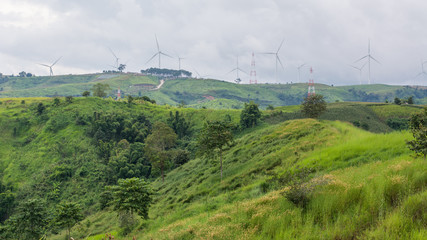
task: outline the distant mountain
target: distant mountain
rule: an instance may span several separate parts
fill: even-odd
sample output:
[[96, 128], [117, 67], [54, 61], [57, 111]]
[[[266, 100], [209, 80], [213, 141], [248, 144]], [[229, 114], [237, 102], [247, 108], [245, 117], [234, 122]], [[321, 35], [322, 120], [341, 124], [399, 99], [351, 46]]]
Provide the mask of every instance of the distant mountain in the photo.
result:
[[[127, 95], [140, 96], [145, 95], [156, 100], [158, 104], [181, 105], [187, 105], [197, 108], [205, 107], [219, 109], [223, 108], [228, 109], [232, 108], [237, 109], [241, 108], [245, 102], [253, 101], [259, 104], [263, 109], [269, 105], [278, 106], [299, 104], [306, 95], [308, 86], [304, 83], [288, 84], [259, 84], [255, 85], [237, 84], [218, 80], [189, 78], [179, 79], [167, 79], [160, 89], [154, 90], [160, 83], [160, 79], [156, 76], [141, 74], [118, 73], [103, 74], [53, 76], [51, 77], [2, 77], [0, 81], [0, 97], [23, 97], [80, 96], [83, 91], [90, 90], [95, 83], [105, 83], [110, 85], [111, 89], [108, 96], [116, 96], [117, 88], [121, 89], [122, 97]], [[321, 84], [315, 84], [316, 93], [322, 94], [328, 102], [345, 101], [378, 102], [393, 101], [395, 97], [406, 99], [412, 95], [416, 104], [427, 104], [427, 87], [421, 86], [395, 86], [379, 84], [371, 85], [337, 86], [332, 86]]]

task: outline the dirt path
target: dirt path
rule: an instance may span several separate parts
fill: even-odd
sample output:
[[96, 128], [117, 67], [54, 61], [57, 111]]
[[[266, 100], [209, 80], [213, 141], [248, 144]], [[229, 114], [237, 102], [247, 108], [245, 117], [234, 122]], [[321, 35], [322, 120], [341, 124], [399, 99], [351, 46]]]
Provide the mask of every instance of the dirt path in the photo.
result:
[[155, 86], [157, 87], [152, 90], [157, 90], [161, 88], [165, 81], [164, 80], [160, 80], [160, 84], [157, 86]]

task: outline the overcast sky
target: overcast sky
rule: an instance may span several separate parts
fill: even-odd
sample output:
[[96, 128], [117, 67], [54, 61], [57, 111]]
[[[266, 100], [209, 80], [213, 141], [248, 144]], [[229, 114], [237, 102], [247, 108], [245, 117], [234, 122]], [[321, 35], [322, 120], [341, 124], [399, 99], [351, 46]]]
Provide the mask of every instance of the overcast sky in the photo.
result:
[[[362, 67], [365, 61], [354, 62], [368, 53], [368, 39], [371, 44], [371, 55], [382, 64], [371, 61], [371, 79], [372, 83], [427, 85], [427, 75], [414, 77], [421, 72], [421, 60], [427, 61], [427, 1], [417, 0], [207, 0], [30, 0], [0, 0], [0, 72], [4, 74], [15, 74], [24, 71], [40, 75], [49, 75], [49, 69], [37, 63], [50, 64], [60, 57], [64, 56], [53, 69], [55, 74], [75, 74], [99, 72], [105, 69], [112, 69], [111, 65], [115, 65], [115, 59], [108, 49], [111, 48], [120, 59], [120, 63], [127, 63], [127, 71], [136, 72], [151, 67], [158, 67], [158, 58], [146, 63], [157, 51], [155, 37], [157, 35], [161, 51], [175, 58], [162, 57], [162, 68], [178, 69], [178, 56], [182, 57], [181, 68], [213, 78], [232, 81], [236, 78], [236, 72], [226, 73], [236, 67], [236, 57], [239, 56], [239, 67], [249, 74], [251, 70], [251, 53], [255, 52], [257, 82], [282, 83], [298, 81], [298, 66], [304, 63], [312, 68], [315, 82], [338, 85], [359, 84], [359, 71], [349, 66], [353, 64], [357, 67]], [[284, 38], [284, 43], [278, 55], [285, 69], [279, 65], [277, 82], [275, 76], [276, 56], [256, 54], [262, 52], [275, 52]], [[307, 82], [309, 77], [309, 67], [301, 67], [301, 82]], [[368, 65], [364, 66], [362, 73], [362, 83], [368, 83]], [[243, 83], [249, 83], [249, 75], [239, 73]]]

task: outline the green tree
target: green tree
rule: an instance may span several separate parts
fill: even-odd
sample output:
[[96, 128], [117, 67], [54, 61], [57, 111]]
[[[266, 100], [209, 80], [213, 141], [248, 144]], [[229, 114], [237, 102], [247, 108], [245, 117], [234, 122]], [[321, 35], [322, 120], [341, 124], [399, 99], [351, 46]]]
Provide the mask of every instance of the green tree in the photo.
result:
[[48, 214], [45, 203], [41, 200], [37, 199], [31, 199], [24, 202], [18, 207], [16, 212], [11, 218], [7, 220], [8, 229], [16, 239], [39, 239], [46, 233], [48, 224], [49, 224]]
[[134, 100], [134, 98], [130, 95], [128, 95], [127, 100], [129, 105], [131, 105]]
[[172, 128], [180, 139], [190, 134], [190, 122], [186, 121], [186, 120], [183, 115], [176, 111], [174, 115], [171, 111], [167, 120], [168, 125]]
[[177, 136], [173, 130], [168, 126], [164, 123], [160, 122], [156, 122], [153, 127], [152, 133], [146, 137], [145, 145], [146, 143], [145, 150], [148, 158], [154, 167], [159, 168], [161, 172], [162, 180], [164, 182], [164, 170], [167, 164], [167, 161], [169, 157], [169, 150], [175, 146], [176, 142]]
[[415, 114], [412, 116], [409, 122], [409, 127], [413, 135], [414, 139], [415, 140], [408, 141], [407, 144], [408, 144], [410, 149], [416, 153], [424, 156], [424, 159], [426, 159], [427, 151], [427, 108], [424, 108], [424, 112], [423, 113]]
[[148, 213], [149, 207], [152, 201], [151, 196], [152, 192], [147, 182], [142, 179], [138, 178], [130, 178], [126, 179], [118, 179], [118, 185], [111, 187], [110, 191], [112, 192], [113, 200], [112, 204], [115, 210], [121, 212], [127, 212], [131, 214], [135, 213], [145, 219], [149, 218], [148, 217]]
[[42, 115], [46, 108], [43, 103], [40, 102], [37, 106], [36, 111], [38, 115]]
[[70, 103], [69, 104], [73, 102], [73, 96], [66, 96], [65, 99], [66, 103]]
[[261, 116], [261, 114], [257, 104], [256, 104], [252, 101], [251, 100], [249, 104], [245, 103], [244, 109], [242, 111], [240, 117], [240, 124], [243, 129], [253, 127], [257, 124]]
[[106, 97], [107, 95], [106, 91], [111, 89], [109, 85], [107, 84], [98, 83], [94, 85], [93, 86], [91, 89], [93, 93], [93, 96], [100, 97]]
[[63, 202], [58, 205], [56, 211], [55, 221], [58, 226], [62, 227], [66, 227], [68, 239], [69, 239], [71, 235], [70, 231], [71, 229], [75, 224], [83, 219], [83, 215], [81, 213], [81, 208], [79, 204], [72, 202]]
[[90, 96], [90, 92], [88, 91], [84, 91], [82, 94], [83, 97], [87, 97]]
[[7, 186], [3, 185], [1, 181], [0, 182], [0, 223], [4, 222], [10, 215], [14, 207], [15, 195], [12, 191], [12, 188]]
[[198, 142], [200, 154], [201, 153], [204, 155], [211, 155], [213, 151], [218, 151], [220, 158], [220, 162], [221, 180], [222, 182], [223, 170], [223, 162], [222, 155], [224, 148], [231, 145], [233, 141], [232, 124], [226, 121], [209, 121], [205, 123], [205, 124], [199, 136]]
[[60, 99], [57, 97], [56, 96], [53, 100], [53, 105], [55, 106], [59, 106], [60, 102]]
[[322, 95], [318, 94], [314, 94], [316, 95], [312, 95], [305, 98], [302, 104], [302, 110], [301, 110], [304, 115], [310, 118], [318, 118], [325, 110], [326, 112], [326, 103]]
[[400, 105], [401, 105], [401, 99], [397, 98], [398, 97], [395, 97], [394, 102], [395, 104]]
[[410, 104], [414, 104], [413, 96], [411, 96], [407, 99], [407, 103]]

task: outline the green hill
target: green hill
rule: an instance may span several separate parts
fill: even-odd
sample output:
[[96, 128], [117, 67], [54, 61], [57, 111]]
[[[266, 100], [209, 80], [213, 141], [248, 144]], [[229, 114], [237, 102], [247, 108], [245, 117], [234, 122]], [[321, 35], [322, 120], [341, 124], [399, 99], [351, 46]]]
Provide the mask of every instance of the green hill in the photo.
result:
[[[412, 137], [408, 131], [393, 131], [387, 123], [389, 119], [407, 119], [410, 115], [422, 111], [422, 106], [363, 103], [332, 103], [320, 120], [301, 118], [298, 106], [281, 107], [263, 112], [263, 122], [255, 128], [243, 130], [235, 128], [235, 142], [224, 154], [224, 179], [220, 181], [218, 158], [202, 158], [195, 155], [197, 148], [196, 139], [205, 121], [229, 118], [234, 125], [239, 123], [240, 110], [226, 110], [179, 108], [137, 100], [132, 104], [90, 97], [73, 99], [72, 103], [66, 102], [63, 97], [58, 105], [50, 98], [2, 99], [0, 107], [0, 210], [2, 219], [16, 215], [17, 207], [29, 199], [42, 199], [52, 216], [59, 203], [72, 200], [82, 206], [85, 218], [71, 230], [75, 239], [101, 239], [109, 232], [119, 239], [131, 239], [136, 236], [140, 239], [311, 239], [313, 235], [323, 239], [423, 239], [426, 235], [425, 218], [427, 174], [424, 160], [413, 157], [405, 142]], [[147, 179], [154, 192], [154, 200], [149, 212], [149, 221], [138, 220], [138, 225], [131, 228], [129, 236], [123, 237], [117, 214], [104, 204], [108, 197], [103, 194], [105, 186], [116, 184], [118, 178], [138, 177]], [[190, 131], [177, 141], [176, 152], [185, 151], [189, 154], [184, 162], [171, 161], [167, 168], [165, 182], [159, 179], [160, 174], [144, 156], [143, 140], [157, 121], [166, 122], [177, 110], [189, 123]], [[65, 231], [52, 226], [47, 239], [64, 239]], [[0, 225], [0, 234], [6, 234], [7, 226]], [[368, 125], [368, 131], [363, 130], [364, 122]]]
[[[34, 97], [57, 96], [81, 96], [82, 92], [90, 89], [96, 83], [108, 83], [112, 90], [107, 95], [115, 97], [118, 87], [122, 92], [122, 96], [130, 95], [139, 96], [145, 95], [156, 100], [158, 104], [180, 105], [184, 104], [195, 108], [240, 109], [245, 102], [253, 101], [259, 104], [264, 109], [270, 105], [274, 106], [295, 105], [300, 104], [307, 91], [307, 84], [261, 84], [253, 85], [241, 84], [241, 85], [223, 81], [208, 79], [182, 79], [166, 80], [159, 90], [152, 89], [160, 83], [158, 77], [146, 76], [139, 74], [112, 73], [106, 74], [72, 75], [45, 77], [0, 77], [0, 97]], [[427, 104], [427, 88], [418, 86], [394, 86], [377, 84], [371, 85], [339, 86], [330, 86], [322, 84], [316, 84], [316, 92], [323, 95], [328, 102], [345, 101], [372, 102], [379, 102], [392, 101], [396, 97], [405, 99], [413, 95], [416, 104]]]

